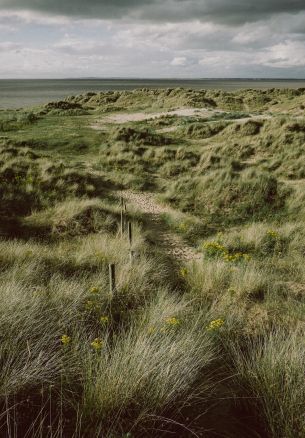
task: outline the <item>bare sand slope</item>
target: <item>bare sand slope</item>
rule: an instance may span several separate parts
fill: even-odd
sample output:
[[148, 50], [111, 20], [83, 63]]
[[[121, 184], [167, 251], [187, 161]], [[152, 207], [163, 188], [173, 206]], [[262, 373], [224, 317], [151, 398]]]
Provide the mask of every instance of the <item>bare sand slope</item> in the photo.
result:
[[[206, 118], [210, 118], [217, 114], [226, 112], [218, 109], [214, 110], [203, 108], [182, 108], [170, 111], [150, 113], [141, 112], [127, 113], [129, 112], [116, 113], [106, 116], [99, 120], [91, 124], [91, 128], [96, 130], [103, 131], [107, 124], [122, 124], [132, 122], [138, 122], [151, 120], [167, 116], [190, 117]], [[234, 119], [231, 121], [238, 122], [245, 122], [252, 119], [256, 120], [268, 119], [272, 117], [269, 115], [251, 115], [238, 119]], [[170, 132], [175, 131], [178, 127], [171, 127], [157, 131], [160, 132]]]
[[[91, 125], [92, 128], [98, 130], [103, 130], [103, 125], [111, 123], [114, 124], [119, 124], [131, 122], [145, 121], [154, 119], [166, 116], [173, 116], [188, 117], [195, 116], [204, 118], [205, 117], [210, 117], [215, 111], [209, 110], [205, 108], [180, 108], [180, 109], [169, 111], [150, 113], [141, 112], [127, 113], [115, 113], [108, 116], [105, 116], [102, 120], [98, 121]], [[223, 112], [221, 111], [216, 111], [217, 112]]]

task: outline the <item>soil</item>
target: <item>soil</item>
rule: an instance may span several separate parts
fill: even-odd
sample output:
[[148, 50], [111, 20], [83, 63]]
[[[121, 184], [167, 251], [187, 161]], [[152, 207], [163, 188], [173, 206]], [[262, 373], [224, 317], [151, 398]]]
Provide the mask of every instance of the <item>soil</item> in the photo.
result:
[[156, 238], [155, 244], [161, 246], [166, 254], [175, 258], [180, 261], [184, 261], [197, 260], [201, 258], [201, 254], [194, 248], [187, 244], [181, 237], [170, 230], [163, 219], [162, 214], [166, 213], [170, 214], [175, 212], [173, 209], [158, 202], [152, 193], [144, 192], [137, 192], [130, 190], [120, 191], [119, 196], [123, 198], [128, 203], [132, 205], [146, 215], [152, 230], [155, 232]]

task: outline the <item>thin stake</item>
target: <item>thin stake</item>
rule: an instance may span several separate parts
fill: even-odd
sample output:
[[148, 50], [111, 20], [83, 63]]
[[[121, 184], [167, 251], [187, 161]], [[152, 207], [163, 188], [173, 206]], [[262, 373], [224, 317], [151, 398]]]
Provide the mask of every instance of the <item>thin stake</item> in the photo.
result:
[[130, 255], [130, 262], [132, 265], [133, 261], [133, 260], [135, 256], [135, 251], [134, 250], [130, 250], [129, 257]]
[[109, 264], [109, 281], [110, 293], [113, 294], [115, 293], [116, 287], [115, 269], [115, 264]]
[[120, 227], [121, 237], [123, 237], [124, 231], [124, 219], [123, 206], [121, 209], [121, 220]]
[[128, 238], [130, 246], [132, 245], [132, 223], [130, 222], [128, 222]]

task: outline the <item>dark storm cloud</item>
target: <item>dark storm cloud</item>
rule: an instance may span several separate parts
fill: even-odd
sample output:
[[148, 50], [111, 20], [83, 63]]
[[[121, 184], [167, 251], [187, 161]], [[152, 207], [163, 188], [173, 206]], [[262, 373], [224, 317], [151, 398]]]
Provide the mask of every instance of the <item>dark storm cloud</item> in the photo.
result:
[[140, 0], [27, 0], [0, 0], [0, 8], [13, 10], [28, 9], [41, 12], [61, 14], [72, 16], [87, 18], [124, 18], [128, 17], [158, 21], [185, 21], [195, 19], [200, 19], [203, 21], [213, 21], [228, 24], [242, 24], [242, 23], [260, 20], [272, 15], [284, 13], [295, 13], [305, 10], [305, 4], [304, 0]]

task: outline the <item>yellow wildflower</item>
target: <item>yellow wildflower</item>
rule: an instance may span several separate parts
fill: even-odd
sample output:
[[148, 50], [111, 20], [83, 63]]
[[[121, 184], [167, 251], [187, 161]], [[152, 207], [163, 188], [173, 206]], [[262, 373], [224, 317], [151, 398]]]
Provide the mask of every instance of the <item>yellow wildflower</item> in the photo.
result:
[[180, 324], [180, 321], [175, 317], [171, 317], [166, 319], [166, 324], [172, 326], [176, 326]]
[[182, 268], [181, 267], [180, 272], [181, 277], [186, 278], [187, 274], [188, 274], [188, 270], [186, 268]]
[[92, 309], [94, 306], [94, 302], [90, 300], [88, 300], [85, 305], [85, 308], [88, 310]]
[[280, 236], [279, 235], [276, 231], [272, 230], [268, 230], [267, 233], [267, 235], [271, 236], [272, 238], [276, 239]]
[[243, 254], [243, 258], [247, 261], [249, 261], [253, 258], [248, 254]]
[[94, 349], [98, 351], [99, 350], [103, 347], [103, 343], [101, 339], [99, 338], [95, 338], [91, 343], [91, 345]]
[[228, 253], [227, 252], [226, 248], [221, 244], [217, 241], [211, 241], [203, 244], [203, 248], [206, 252], [208, 256], [213, 257], [223, 256]]
[[214, 241], [212, 241], [204, 244], [203, 247], [205, 249], [212, 249], [221, 251], [225, 251], [225, 247], [218, 242]]
[[223, 256], [223, 259], [227, 262], [237, 262], [242, 260], [247, 261], [251, 260], [251, 256], [250, 255], [238, 252], [239, 253], [230, 254], [226, 252], [224, 252], [222, 256]]
[[107, 316], [101, 316], [100, 319], [100, 323], [103, 324], [108, 324], [109, 320], [109, 317]]
[[183, 222], [179, 224], [179, 229], [182, 231], [187, 231], [189, 227], [187, 223], [185, 222]]
[[99, 293], [99, 291], [100, 291], [98, 287], [91, 287], [90, 290], [90, 292], [94, 294]]
[[71, 337], [69, 337], [69, 336], [65, 334], [66, 335], [62, 335], [61, 339], [61, 343], [64, 345], [68, 345], [71, 341]]
[[209, 325], [207, 326], [207, 330], [210, 331], [217, 330], [223, 326], [224, 322], [225, 321], [221, 319], [217, 319], [212, 321], [211, 321]]

